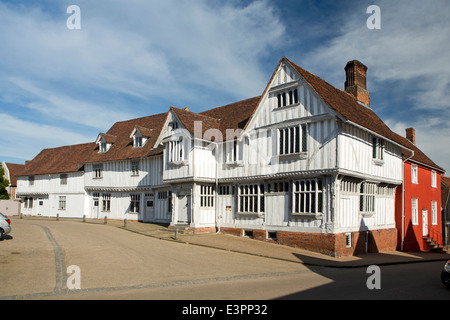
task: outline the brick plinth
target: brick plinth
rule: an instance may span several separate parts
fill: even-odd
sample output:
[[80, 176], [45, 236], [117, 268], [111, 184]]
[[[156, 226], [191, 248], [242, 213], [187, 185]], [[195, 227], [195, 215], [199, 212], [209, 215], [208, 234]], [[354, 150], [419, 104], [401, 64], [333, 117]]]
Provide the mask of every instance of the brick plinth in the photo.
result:
[[[394, 251], [397, 243], [397, 234], [396, 229], [386, 229], [367, 231], [360, 231], [348, 233], [312, 233], [285, 231], [276, 231], [270, 233], [276, 233], [276, 238], [271, 237], [269, 240], [266, 230], [254, 229], [251, 230], [252, 238], [259, 240], [274, 242], [279, 244], [312, 251], [332, 256], [344, 256], [381, 252]], [[236, 228], [221, 228], [221, 232], [238, 236], [248, 235], [249, 231], [244, 232], [244, 229]], [[346, 239], [348, 234], [350, 234], [350, 239]]]

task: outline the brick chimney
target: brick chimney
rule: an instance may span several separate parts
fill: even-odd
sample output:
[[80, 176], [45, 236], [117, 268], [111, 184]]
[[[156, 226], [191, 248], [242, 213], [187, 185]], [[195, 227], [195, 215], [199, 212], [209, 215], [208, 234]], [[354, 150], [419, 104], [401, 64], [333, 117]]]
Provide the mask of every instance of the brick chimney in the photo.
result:
[[370, 107], [370, 95], [367, 90], [366, 83], [366, 77], [367, 67], [363, 64], [357, 60], [353, 60], [348, 62], [345, 67], [346, 76], [345, 87], [345, 91], [353, 95], [357, 101], [369, 107]]
[[415, 129], [413, 128], [407, 128], [406, 131], [406, 138], [411, 142], [414, 144], [415, 144]]

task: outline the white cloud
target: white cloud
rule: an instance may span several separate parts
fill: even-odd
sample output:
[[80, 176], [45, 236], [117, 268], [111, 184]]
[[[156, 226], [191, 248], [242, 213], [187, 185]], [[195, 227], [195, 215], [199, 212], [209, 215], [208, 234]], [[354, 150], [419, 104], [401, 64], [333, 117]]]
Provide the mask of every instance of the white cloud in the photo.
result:
[[[10, 116], [2, 119], [10, 133], [15, 125], [20, 125], [34, 142], [39, 139], [43, 147], [64, 144], [77, 143], [86, 138], [83, 133], [70, 135], [72, 139], [64, 139], [69, 131], [97, 128], [104, 131], [116, 121], [126, 120], [144, 112], [152, 113], [166, 111], [170, 104], [189, 103], [197, 107], [203, 107], [199, 94], [212, 100], [217, 91], [234, 98], [246, 98], [260, 93], [267, 80], [260, 64], [268, 49], [277, 44], [285, 29], [268, 0], [255, 1], [244, 7], [239, 1], [229, 2], [201, 0], [193, 1], [165, 0], [161, 1], [77, 0], [81, 13], [81, 30], [69, 30], [66, 25], [67, 7], [59, 1], [31, 2], [27, 5], [0, 3], [0, 39], [2, 46], [0, 53], [0, 102], [1, 112]], [[15, 143], [9, 145], [9, 155], [17, 157], [24, 149], [36, 150], [30, 139], [24, 139], [21, 144]], [[63, 123], [68, 130], [58, 129]], [[136, 103], [142, 109], [136, 110]]]
[[92, 137], [87, 136], [59, 127], [39, 124], [19, 119], [4, 113], [0, 113], [0, 119], [2, 119], [2, 124], [0, 127], [0, 135], [2, 138], [0, 141], [0, 147], [1, 157], [11, 157], [31, 160], [35, 156], [44, 148], [55, 147], [73, 144], [83, 143], [92, 141]]
[[[320, 74], [332, 75], [326, 80], [343, 90], [345, 75], [343, 69], [346, 62], [355, 59], [359, 60], [368, 66], [368, 89], [372, 95], [382, 94], [381, 90], [391, 89], [394, 95], [386, 104], [390, 107], [406, 111], [405, 106], [397, 106], [391, 101], [403, 101], [409, 105], [410, 111], [407, 115], [408, 119], [396, 119], [387, 114], [391, 125], [403, 128], [398, 133], [404, 136], [406, 127], [416, 127], [418, 145], [433, 161], [450, 171], [450, 158], [442, 146], [450, 146], [450, 125], [448, 121], [450, 117], [450, 104], [447, 97], [450, 89], [450, 66], [448, 60], [450, 49], [450, 13], [447, 0], [436, 0], [431, 3], [419, 0], [397, 1], [379, 0], [376, 4], [381, 8], [381, 30], [369, 30], [365, 24], [370, 15], [365, 13], [369, 2], [358, 2], [350, 13], [343, 17], [338, 36], [309, 53], [304, 60], [307, 65], [313, 66], [311, 71]], [[433, 121], [425, 119], [446, 119], [446, 121]], [[376, 105], [372, 105], [376, 113], [380, 112]], [[392, 90], [394, 86], [397, 90]]]

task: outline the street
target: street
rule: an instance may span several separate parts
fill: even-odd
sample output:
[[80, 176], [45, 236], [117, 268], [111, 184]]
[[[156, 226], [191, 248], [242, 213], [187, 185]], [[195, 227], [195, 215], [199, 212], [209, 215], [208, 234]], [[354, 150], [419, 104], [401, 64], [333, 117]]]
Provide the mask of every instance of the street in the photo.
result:
[[450, 300], [450, 291], [440, 283], [440, 274], [443, 262], [428, 262], [382, 266], [380, 270], [380, 289], [369, 289], [367, 285], [368, 277], [367, 268], [347, 268], [309, 267], [303, 264], [156, 239], [110, 226], [77, 222], [14, 218], [12, 222], [13, 233], [0, 242], [0, 280], [1, 286], [0, 299], [47, 299], [176, 300], [257, 300], [280, 299], [417, 299]]

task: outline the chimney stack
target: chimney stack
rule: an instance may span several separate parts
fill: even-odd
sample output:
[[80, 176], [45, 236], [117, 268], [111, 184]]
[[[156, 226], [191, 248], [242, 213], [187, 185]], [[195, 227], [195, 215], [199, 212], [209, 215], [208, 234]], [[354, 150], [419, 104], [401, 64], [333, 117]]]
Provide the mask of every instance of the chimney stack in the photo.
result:
[[363, 104], [368, 107], [370, 107], [370, 95], [367, 90], [366, 83], [366, 79], [367, 67], [363, 64], [357, 60], [353, 60], [348, 62], [345, 67], [346, 76], [345, 87], [345, 91], [353, 95], [357, 101]]
[[415, 129], [413, 128], [407, 128], [406, 131], [406, 138], [415, 145]]

